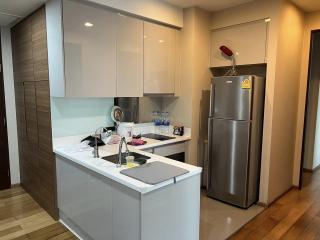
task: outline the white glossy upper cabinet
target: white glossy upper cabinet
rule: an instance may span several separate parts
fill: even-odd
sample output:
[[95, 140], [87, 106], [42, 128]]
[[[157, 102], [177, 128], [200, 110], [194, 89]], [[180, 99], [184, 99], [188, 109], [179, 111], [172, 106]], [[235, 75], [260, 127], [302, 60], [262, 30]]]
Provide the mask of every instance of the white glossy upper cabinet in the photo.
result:
[[175, 94], [176, 62], [176, 30], [171, 28], [156, 24], [147, 22], [144, 22], [144, 94]]
[[68, 97], [112, 97], [116, 96], [116, 48], [115, 13], [99, 8], [74, 1], [63, 1], [63, 18], [64, 40], [64, 57], [65, 63], [64, 67], [65, 77], [65, 95]]
[[222, 44], [228, 47], [234, 52], [236, 60], [236, 64], [238, 65], [257, 64], [266, 62], [267, 34], [268, 29], [267, 24], [264, 20], [252, 22], [229, 27], [215, 30], [212, 31], [211, 48], [211, 66], [214, 67], [229, 66], [231, 63], [231, 61], [223, 56], [219, 48]]
[[143, 97], [143, 22], [144, 21], [120, 14], [115, 14], [116, 24], [117, 58], [117, 69], [116, 73], [117, 83], [117, 97]]

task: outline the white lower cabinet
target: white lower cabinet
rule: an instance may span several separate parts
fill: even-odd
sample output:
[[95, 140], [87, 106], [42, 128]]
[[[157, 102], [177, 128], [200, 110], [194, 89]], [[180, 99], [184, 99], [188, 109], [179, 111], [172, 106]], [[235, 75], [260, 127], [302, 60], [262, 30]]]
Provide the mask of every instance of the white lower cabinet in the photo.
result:
[[170, 144], [167, 145], [150, 148], [144, 149], [141, 150], [143, 151], [157, 155], [169, 158], [175, 160], [184, 162], [188, 162], [185, 155], [186, 149], [187, 149], [186, 142], [182, 142], [178, 143]]
[[62, 158], [56, 158], [57, 172], [58, 206], [61, 220], [72, 228], [79, 235], [84, 239], [93, 240], [122, 240], [126, 239], [135, 240], [140, 240], [140, 193], [136, 192], [103, 176], [93, 172], [77, 164]]
[[182, 143], [172, 144], [158, 147], [154, 148], [154, 152], [153, 153], [157, 155], [164, 156], [168, 156], [180, 153], [185, 152], [186, 148], [185, 146], [185, 142]]
[[112, 200], [110, 197], [112, 193], [111, 181], [104, 177], [88, 173], [88, 186], [87, 193], [88, 197], [87, 208], [88, 210], [86, 215], [87, 221], [86, 225], [84, 230], [94, 239], [113, 239], [112, 218], [113, 214], [112, 209]]
[[57, 176], [58, 204], [60, 220], [76, 233], [84, 240], [175, 240], [179, 239], [188, 240], [199, 240], [200, 193], [200, 173], [172, 184], [147, 193], [143, 194], [128, 187], [92, 171], [80, 165], [62, 157], [56, 156]]
[[154, 153], [154, 148], [149, 148], [147, 149], [143, 149], [142, 151], [150, 153]]
[[112, 220], [113, 232], [113, 240], [142, 240], [141, 235], [141, 227], [142, 229], [141, 220], [141, 194], [123, 185], [113, 181], [112, 185], [113, 187], [112, 195], [113, 222]]
[[74, 224], [78, 225], [81, 228], [85, 229], [86, 227], [87, 218], [88, 196], [87, 192], [88, 186], [88, 176], [86, 172], [82, 171], [78, 168], [73, 165], [69, 164], [65, 164], [64, 161], [57, 161], [57, 169], [58, 167], [57, 176], [58, 182], [57, 186], [58, 190], [58, 204], [60, 209], [68, 218], [73, 219]]

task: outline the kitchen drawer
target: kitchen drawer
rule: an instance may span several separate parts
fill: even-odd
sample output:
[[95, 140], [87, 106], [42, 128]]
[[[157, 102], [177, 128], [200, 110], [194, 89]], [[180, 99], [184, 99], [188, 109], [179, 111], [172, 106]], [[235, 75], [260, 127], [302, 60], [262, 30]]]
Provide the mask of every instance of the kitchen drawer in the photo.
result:
[[150, 153], [154, 153], [154, 148], [149, 148], [147, 149], [143, 149], [142, 151]]
[[181, 142], [183, 143], [180, 143], [168, 145], [157, 147], [154, 148], [154, 154], [162, 156], [166, 156], [173, 155], [178, 153], [185, 152], [186, 147], [185, 146], [185, 142]]

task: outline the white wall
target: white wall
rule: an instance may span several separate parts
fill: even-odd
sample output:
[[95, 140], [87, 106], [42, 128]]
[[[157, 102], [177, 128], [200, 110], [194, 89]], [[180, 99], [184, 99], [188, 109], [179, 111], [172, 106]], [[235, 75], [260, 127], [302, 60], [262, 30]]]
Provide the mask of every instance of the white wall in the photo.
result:
[[179, 98], [164, 98], [163, 105], [164, 109], [169, 112], [173, 124], [182, 124], [186, 127], [192, 128], [192, 140], [188, 143], [187, 162], [194, 165], [198, 165], [203, 160], [198, 158], [199, 123], [200, 119], [200, 105], [202, 90], [209, 90], [211, 81], [211, 76], [209, 68], [210, 62], [210, 25], [211, 15], [209, 12], [196, 8], [189, 8], [184, 10], [184, 27], [181, 32], [181, 78], [181, 86]]
[[87, 1], [96, 3], [127, 12], [149, 19], [178, 27], [183, 27], [183, 10], [180, 8], [172, 5], [164, 1], [156, 0], [98, 0], [87, 0]]
[[194, 53], [194, 15], [195, 10], [192, 8], [184, 10], [184, 27], [181, 31], [181, 47], [180, 45], [181, 53], [181, 85], [180, 94], [179, 98], [164, 98], [163, 104], [164, 110], [169, 112], [171, 119], [172, 124], [181, 124], [187, 127], [192, 127], [192, 85], [193, 67]]
[[320, 131], [320, 98], [319, 96], [318, 101], [317, 118], [315, 134], [314, 151], [312, 166], [312, 169], [316, 169], [319, 165], [320, 166]]
[[16, 184], [20, 183], [19, 158], [18, 146], [17, 131], [16, 111], [14, 87], [13, 70], [12, 56], [11, 39], [10, 28], [1, 28], [1, 35], [2, 53], [3, 67], [4, 85], [6, 106], [7, 126], [8, 134], [9, 152], [10, 162], [11, 184]]
[[283, 1], [281, 8], [281, 12], [279, 25], [278, 42], [278, 49], [276, 57], [276, 75], [274, 93], [272, 128], [270, 163], [269, 188], [269, 202], [273, 201], [286, 191], [292, 187], [293, 183], [293, 173], [296, 129], [300, 76], [301, 57], [303, 41], [304, 23], [304, 13], [289, 1]]
[[294, 185], [298, 186], [299, 184], [300, 175], [301, 155], [303, 139], [304, 122], [306, 97], [308, 77], [309, 57], [311, 37], [311, 31], [313, 30], [320, 29], [320, 11], [316, 12], [305, 14], [304, 40], [302, 54], [302, 59], [300, 76], [299, 97], [297, 117], [296, 135], [295, 148], [295, 155], [294, 170], [293, 181]]

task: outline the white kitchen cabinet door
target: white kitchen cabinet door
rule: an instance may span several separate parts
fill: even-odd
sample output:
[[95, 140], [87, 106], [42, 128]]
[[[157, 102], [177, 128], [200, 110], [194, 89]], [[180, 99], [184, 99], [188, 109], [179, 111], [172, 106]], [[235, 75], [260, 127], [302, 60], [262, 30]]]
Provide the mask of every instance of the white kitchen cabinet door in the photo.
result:
[[63, 17], [64, 39], [65, 78], [66, 90], [66, 97], [112, 97], [116, 96], [116, 36], [114, 18], [115, 13], [96, 7], [73, 1], [63, 1]]
[[113, 223], [112, 196], [112, 181], [105, 177], [95, 173], [89, 173], [88, 192], [88, 209], [86, 217], [87, 221], [84, 231], [89, 234], [92, 239], [97, 240], [113, 239]]
[[56, 158], [57, 170], [57, 179], [58, 201], [58, 206], [60, 211], [65, 215], [72, 219], [81, 229], [85, 229], [87, 225], [88, 201], [88, 182], [89, 176], [81, 167], [71, 163], [67, 160], [60, 158]]
[[116, 38], [117, 44], [117, 97], [143, 97], [143, 22], [144, 21], [120, 14], [115, 14], [115, 20], [117, 28], [117, 40]]
[[186, 150], [185, 142], [181, 142], [183, 143], [177, 143], [163, 146], [155, 147], [153, 152], [155, 155], [164, 156], [168, 156], [179, 153], [185, 152]]
[[141, 235], [141, 229], [146, 226], [141, 226], [141, 218], [142, 220], [141, 211], [141, 202], [142, 194], [119, 183], [112, 181], [112, 195], [108, 196], [112, 198], [112, 216], [113, 236], [112, 240], [142, 240]]
[[175, 57], [176, 61], [175, 70], [175, 78], [174, 82], [175, 82], [174, 96], [179, 97], [181, 94], [181, 76], [182, 72], [181, 65], [181, 32], [180, 30], [176, 30], [175, 33]]
[[144, 94], [174, 94], [175, 86], [175, 70], [176, 62], [175, 53], [176, 55], [175, 46], [175, 30], [171, 28], [156, 24], [147, 22], [144, 22]]
[[211, 55], [211, 67], [231, 66], [231, 61], [222, 54], [220, 50], [220, 46], [225, 45], [233, 51], [235, 55], [237, 65], [257, 64], [266, 62], [267, 33], [267, 24], [264, 20], [233, 26], [221, 29], [213, 30], [212, 34]]

